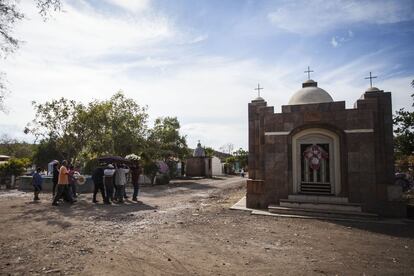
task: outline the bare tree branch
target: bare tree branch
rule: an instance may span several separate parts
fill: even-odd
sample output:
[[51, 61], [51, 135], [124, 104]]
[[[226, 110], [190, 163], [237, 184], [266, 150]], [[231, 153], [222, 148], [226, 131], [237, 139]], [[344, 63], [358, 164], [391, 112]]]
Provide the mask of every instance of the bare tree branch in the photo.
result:
[[20, 20], [24, 18], [24, 14], [19, 11], [16, 5], [15, 1], [4, 0], [0, 0], [0, 57], [5, 58], [8, 53], [15, 51], [18, 47], [19, 41], [15, 38], [12, 35], [13, 28], [15, 23]]
[[62, 7], [62, 4], [60, 0], [37, 0], [37, 6], [39, 10], [40, 15], [42, 15], [46, 21], [48, 14], [49, 16], [50, 11], [60, 11]]
[[[6, 58], [8, 54], [12, 53], [17, 50], [21, 41], [13, 36], [14, 24], [24, 18], [24, 14], [18, 9], [16, 0], [0, 0], [0, 58]], [[60, 0], [34, 0], [39, 10], [40, 14], [46, 21], [50, 11], [56, 11], [61, 10], [62, 5]], [[6, 96], [9, 92], [6, 85], [5, 73], [0, 71], [0, 111], [5, 112], [4, 100]]]

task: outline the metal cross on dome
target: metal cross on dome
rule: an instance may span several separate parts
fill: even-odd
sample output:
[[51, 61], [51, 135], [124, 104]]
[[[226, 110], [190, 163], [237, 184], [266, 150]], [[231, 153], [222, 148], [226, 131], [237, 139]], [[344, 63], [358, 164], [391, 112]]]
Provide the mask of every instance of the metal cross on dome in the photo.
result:
[[372, 79], [377, 78], [377, 76], [372, 76], [371, 72], [369, 72], [369, 77], [365, 77], [365, 79], [370, 79], [370, 86], [372, 89]]
[[257, 90], [258, 92], [258, 97], [260, 97], [260, 90], [263, 90], [265, 88], [261, 88], [259, 83], [258, 86], [258, 87], [253, 90]]
[[315, 71], [310, 70], [310, 68], [308, 65], [308, 70], [303, 72], [308, 74], [308, 80], [310, 80], [310, 73]]

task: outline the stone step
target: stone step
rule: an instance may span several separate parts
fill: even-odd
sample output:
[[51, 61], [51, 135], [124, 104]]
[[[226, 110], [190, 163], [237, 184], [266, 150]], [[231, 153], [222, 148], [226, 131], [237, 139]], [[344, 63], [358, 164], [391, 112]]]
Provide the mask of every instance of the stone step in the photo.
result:
[[348, 198], [346, 197], [329, 196], [315, 195], [306, 195], [297, 194], [293, 195], [288, 195], [288, 199], [291, 200], [309, 201], [312, 202], [331, 202], [344, 203], [348, 203]]
[[299, 208], [305, 209], [328, 210], [342, 211], [357, 212], [362, 212], [362, 209], [360, 204], [347, 203], [333, 202], [325, 202], [323, 201], [313, 202], [305, 200], [306, 201], [299, 200], [281, 199], [280, 202], [280, 206], [282, 207]]
[[378, 219], [378, 215], [370, 213], [333, 210], [327, 210], [303, 208], [298, 208], [284, 207], [277, 205], [269, 205], [268, 209], [270, 213], [288, 215], [293, 215], [313, 217], [331, 218], [334, 219], [336, 218], [341, 219], [349, 219], [376, 220]]

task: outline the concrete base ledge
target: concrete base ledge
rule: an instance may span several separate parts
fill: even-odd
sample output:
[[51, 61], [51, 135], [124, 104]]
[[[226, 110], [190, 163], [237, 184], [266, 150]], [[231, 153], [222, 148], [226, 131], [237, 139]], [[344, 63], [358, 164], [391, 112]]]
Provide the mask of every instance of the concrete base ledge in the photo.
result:
[[246, 197], [242, 197], [237, 203], [230, 207], [231, 210], [245, 211], [250, 213], [252, 215], [257, 215], [273, 217], [282, 218], [308, 219], [312, 219], [332, 221], [347, 221], [351, 222], [372, 223], [386, 224], [397, 225], [402, 225], [414, 223], [414, 221], [405, 219], [379, 219], [371, 220], [373, 219], [351, 218], [328, 217], [313, 215], [309, 215], [287, 214], [272, 213], [267, 210], [263, 210], [248, 208], [246, 206]]

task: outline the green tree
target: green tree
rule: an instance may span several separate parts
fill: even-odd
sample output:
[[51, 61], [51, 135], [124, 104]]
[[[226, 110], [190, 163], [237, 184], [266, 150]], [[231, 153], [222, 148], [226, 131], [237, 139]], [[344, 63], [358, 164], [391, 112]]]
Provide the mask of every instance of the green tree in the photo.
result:
[[207, 157], [212, 157], [214, 155], [215, 151], [213, 148], [209, 147], [206, 147], [204, 148], [205, 154]]
[[[414, 111], [408, 111], [403, 108], [399, 109], [394, 117], [394, 126], [395, 140], [394, 138], [395, 146], [395, 150], [397, 155], [401, 155], [406, 156], [411, 155], [414, 151]], [[414, 88], [414, 80], [410, 83]], [[411, 95], [414, 101], [414, 94]], [[411, 106], [414, 107], [414, 102]]]
[[8, 135], [3, 135], [0, 139], [0, 154], [2, 154], [17, 158], [25, 158], [32, 159], [36, 148], [36, 145], [27, 143], [16, 139], [13, 139], [7, 136]]
[[248, 164], [248, 152], [244, 150], [241, 148], [238, 149], [238, 150], [234, 152], [235, 159], [239, 162], [241, 168], [245, 168]]
[[74, 161], [78, 158], [80, 151], [83, 147], [86, 140], [85, 133], [78, 131], [79, 126], [77, 125], [78, 121], [76, 119], [79, 113], [85, 109], [83, 105], [72, 100], [63, 98], [40, 104], [33, 102], [36, 114], [34, 120], [26, 126], [24, 131], [26, 134], [30, 133], [35, 136], [36, 141], [40, 141], [52, 143], [55, 149], [59, 151], [60, 155], [65, 159], [72, 161]]
[[142, 108], [132, 99], [126, 98], [122, 92], [118, 92], [109, 99], [102, 101], [95, 100], [86, 106], [71, 100], [63, 98], [41, 104], [33, 103], [36, 113], [35, 119], [26, 126], [25, 133], [32, 133], [40, 143], [35, 155], [36, 162], [43, 165], [54, 159], [66, 159], [74, 163], [80, 160], [85, 162], [102, 155], [119, 155], [124, 156], [131, 153], [141, 153], [145, 147], [147, 131], [146, 121], [148, 116], [146, 112], [146, 107]]
[[155, 121], [154, 126], [149, 132], [148, 142], [146, 150], [149, 156], [154, 160], [162, 160], [166, 161], [170, 159], [176, 159], [183, 160], [189, 154], [189, 150], [187, 144], [185, 136], [181, 136], [179, 132], [180, 128], [180, 123], [176, 117], [165, 117], [163, 118], [157, 118]]
[[169, 174], [168, 179], [166, 175], [162, 176], [163, 180], [162, 183], [168, 183], [169, 179], [176, 177], [177, 167], [177, 162], [185, 158], [191, 153], [187, 145], [185, 136], [181, 136], [179, 132], [180, 128], [180, 123], [176, 117], [160, 117], [155, 120], [153, 128], [149, 130], [149, 133], [145, 150], [144, 151], [144, 171], [151, 176], [152, 183], [153, 182], [155, 174], [158, 170], [155, 161], [160, 160], [165, 161], [169, 168]]
[[65, 159], [65, 156], [63, 156], [62, 152], [59, 151], [56, 144], [54, 140], [49, 139], [45, 139], [41, 141], [40, 141], [35, 150], [33, 157], [33, 161], [38, 167], [47, 168], [48, 163], [52, 161], [53, 160], [61, 160]]
[[6, 163], [0, 164], [0, 175], [4, 177], [8, 177], [13, 175], [18, 176], [22, 174], [25, 170], [31, 163], [29, 159], [25, 158], [20, 158], [22, 159], [16, 158], [12, 158]]
[[118, 92], [108, 100], [102, 101], [94, 101], [85, 109], [80, 111], [75, 119], [75, 125], [79, 132], [84, 132], [86, 141], [83, 143], [86, 145], [85, 152], [96, 157], [107, 154], [111, 154], [123, 156], [132, 153], [141, 153], [145, 146], [145, 138], [148, 132], [147, 123], [148, 115], [146, 112], [147, 108], [139, 106], [133, 99], [127, 98], [122, 92]]
[[230, 156], [225, 159], [225, 172], [228, 174], [233, 174], [234, 172], [234, 165], [236, 162], [237, 161], [235, 156]]

